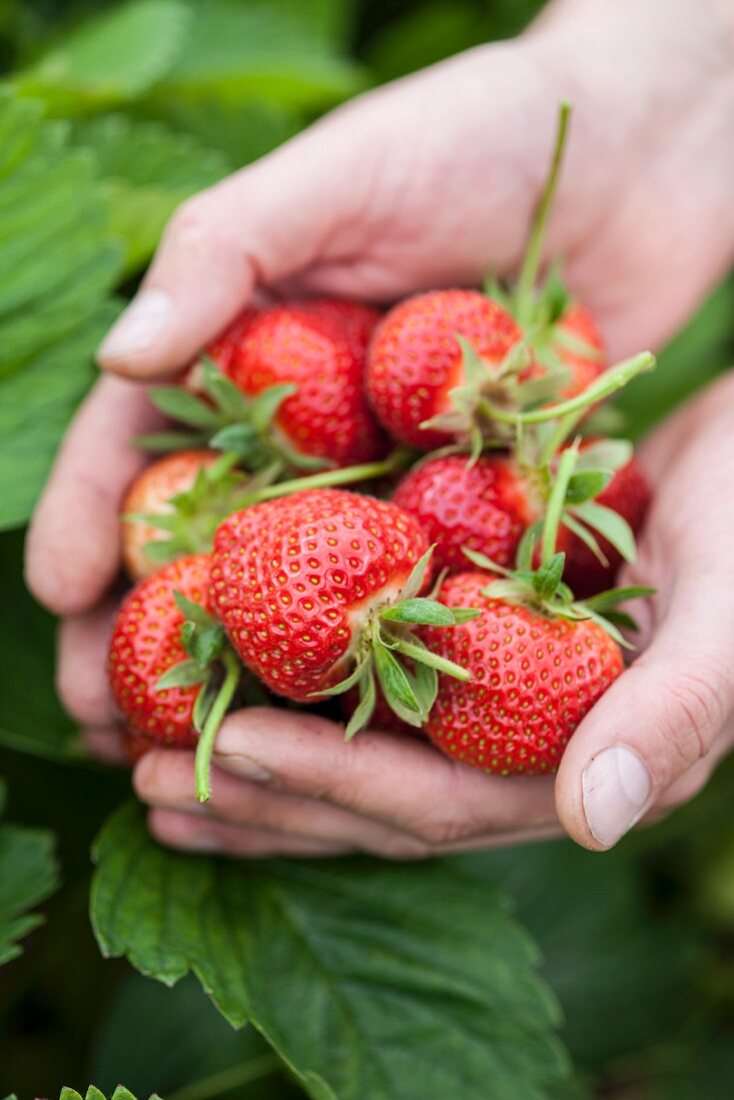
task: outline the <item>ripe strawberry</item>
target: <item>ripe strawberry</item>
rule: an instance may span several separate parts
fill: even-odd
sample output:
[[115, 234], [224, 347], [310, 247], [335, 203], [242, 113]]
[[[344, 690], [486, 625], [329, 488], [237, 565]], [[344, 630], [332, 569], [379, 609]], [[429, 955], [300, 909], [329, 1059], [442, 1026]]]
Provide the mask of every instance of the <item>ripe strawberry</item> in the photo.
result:
[[593, 315], [587, 307], [580, 303], [572, 303], [555, 325], [553, 343], [554, 349], [563, 366], [570, 370], [572, 376], [558, 394], [558, 399], [563, 400], [572, 398], [583, 392], [606, 368], [606, 362], [604, 342]]
[[[132, 483], [122, 504], [122, 516], [172, 516], [176, 511], [173, 498], [192, 489], [202, 469], [211, 469], [222, 457], [213, 451], [199, 450], [174, 453], [156, 461], [145, 469]], [[148, 544], [169, 539], [166, 530], [140, 518], [122, 520], [122, 559], [128, 575], [135, 580], [150, 576], [160, 568], [160, 561], [156, 561], [145, 551]], [[182, 553], [193, 546], [178, 550]]]
[[521, 338], [520, 330], [507, 311], [484, 295], [474, 290], [452, 289], [422, 294], [400, 303], [388, 313], [377, 328], [369, 351], [366, 381], [368, 394], [378, 417], [396, 439], [426, 451], [453, 442], [451, 431], [422, 426], [425, 422], [448, 413], [452, 410], [450, 391], [466, 382], [464, 354], [456, 335], [462, 336], [482, 360], [497, 368]]
[[[243, 662], [274, 692], [300, 702], [312, 702], [316, 697], [340, 693], [359, 683], [362, 702], [348, 730], [350, 734], [367, 723], [376, 703], [375, 671], [390, 706], [412, 725], [421, 725], [434, 698], [435, 659], [409, 639], [411, 625], [427, 621], [452, 625], [458, 618], [430, 600], [417, 598], [426, 578], [429, 556], [426, 539], [416, 522], [392, 504], [339, 490], [313, 489], [254, 506], [227, 519], [216, 533], [211, 576], [211, 603]], [[398, 654], [411, 659], [420, 667], [413, 673], [399, 664]], [[464, 671], [443, 663], [444, 670], [463, 677]]]
[[[602, 535], [597, 535], [598, 546], [606, 559], [607, 565], [581, 539], [563, 526], [559, 531], [556, 544], [558, 549], [566, 552], [566, 566], [564, 578], [577, 597], [585, 598], [611, 586], [623, 559], [621, 553]], [[595, 505], [605, 507], [613, 511], [627, 523], [634, 536], [641, 529], [651, 498], [651, 491], [642, 468], [632, 457], [628, 462], [616, 470], [610, 482], [594, 499]]]
[[177, 590], [190, 601], [207, 606], [210, 559], [206, 554], [181, 558], [165, 567], [153, 576], [141, 581], [125, 598], [116, 618], [109, 649], [109, 675], [112, 694], [127, 724], [138, 732], [159, 743], [188, 748], [197, 742], [193, 716], [194, 707], [202, 687], [202, 682], [158, 690], [158, 681], [173, 667], [188, 659], [180, 636], [185, 619], [173, 596]]
[[548, 610], [487, 596], [487, 575], [470, 571], [445, 580], [439, 595], [448, 606], [472, 607], [480, 610], [479, 617], [446, 632], [424, 627], [422, 637], [435, 652], [472, 670], [474, 680], [465, 684], [440, 676], [439, 694], [425, 726], [426, 734], [442, 752], [469, 766], [502, 775], [535, 775], [555, 772], [569, 738], [592, 706], [623, 670], [621, 648], [597, 622], [587, 619], [577, 621], [551, 616]]
[[125, 728], [121, 733], [121, 740], [123, 752], [128, 762], [134, 766], [148, 752], [157, 747], [160, 747], [156, 741], [144, 734], [137, 731], [132, 728]]
[[232, 365], [240, 349], [242, 341], [254, 323], [258, 319], [262, 312], [260, 308], [248, 306], [243, 309], [228, 326], [207, 346], [206, 351], [207, 356], [214, 361], [222, 372], [229, 376], [231, 371]]
[[355, 350], [360, 354], [365, 354], [374, 331], [380, 320], [380, 313], [371, 307], [354, 301], [332, 298], [302, 299], [293, 304], [315, 315], [332, 321], [338, 324]]
[[287, 305], [265, 311], [251, 326], [237, 349], [227, 373], [243, 393], [253, 398], [274, 386], [296, 386], [295, 392], [285, 398], [275, 414], [274, 424], [286, 440], [290, 450], [342, 466], [369, 461], [386, 453], [387, 441], [377, 424], [364, 396], [363, 384], [366, 328], [364, 321], [354, 323], [349, 337], [342, 321], [322, 307]]
[[461, 572], [469, 568], [463, 547], [482, 553], [503, 566], [512, 565], [521, 534], [538, 516], [528, 481], [511, 458], [486, 454], [472, 464], [466, 456], [455, 454], [430, 458], [416, 466], [404, 476], [393, 495], [393, 502], [416, 519], [435, 548], [434, 562], [437, 567]]

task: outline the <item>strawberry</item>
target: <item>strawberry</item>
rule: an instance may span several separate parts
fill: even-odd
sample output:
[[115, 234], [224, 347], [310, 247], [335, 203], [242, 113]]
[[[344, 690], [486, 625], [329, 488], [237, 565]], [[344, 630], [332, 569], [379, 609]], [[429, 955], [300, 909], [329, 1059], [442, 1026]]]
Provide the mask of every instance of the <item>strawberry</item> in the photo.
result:
[[[425, 422], [448, 415], [452, 409], [452, 391], [467, 381], [464, 349], [457, 336], [463, 337], [482, 361], [497, 369], [521, 339], [521, 331], [507, 311], [478, 291], [454, 289], [435, 291], [410, 298], [394, 307], [377, 327], [369, 352], [366, 381], [368, 395], [378, 417], [397, 440], [420, 449], [429, 450], [452, 443], [453, 433], [449, 428], [425, 426]], [[471, 424], [462, 422], [457, 428], [468, 430]], [[492, 371], [486, 369], [487, 380], [491, 385]]]
[[134, 766], [148, 752], [158, 747], [158, 743], [143, 733], [141, 733], [130, 727], [121, 730], [121, 741], [123, 752], [127, 761]]
[[181, 630], [185, 619], [174, 598], [174, 591], [179, 591], [189, 600], [204, 605], [207, 598], [210, 560], [207, 555], [197, 555], [179, 559], [138, 584], [126, 597], [115, 620], [109, 651], [109, 672], [112, 694], [128, 725], [156, 742], [189, 748], [198, 740], [193, 720], [193, 709], [201, 689], [201, 683], [158, 690], [158, 682], [164, 674], [187, 658], [181, 639]]
[[[473, 680], [462, 683], [440, 676], [438, 696], [424, 729], [438, 749], [464, 764], [501, 775], [540, 775], [554, 772], [569, 738], [592, 706], [624, 669], [620, 646], [588, 612], [566, 600], [562, 608], [554, 604], [555, 587], [559, 587], [563, 555], [558, 555], [534, 576], [540, 583], [525, 582], [527, 603], [521, 603], [508, 591], [513, 582], [501, 581], [487, 587], [487, 574], [472, 571], [448, 578], [440, 589], [440, 599], [448, 605], [479, 609], [479, 616], [446, 632], [427, 627], [422, 630], [423, 640], [434, 652], [473, 671]], [[546, 582], [546, 591], [541, 597], [536, 590]]]
[[354, 301], [332, 298], [316, 298], [301, 300], [293, 304], [315, 315], [332, 321], [338, 324], [354, 349], [361, 355], [365, 354], [374, 331], [380, 320], [380, 314], [373, 308]]
[[435, 545], [434, 563], [437, 567], [464, 572], [469, 565], [463, 549], [476, 550], [504, 566], [512, 565], [521, 534], [537, 517], [537, 509], [526, 476], [509, 456], [482, 455], [474, 464], [465, 455], [452, 454], [428, 459], [416, 466], [403, 477], [392, 497], [394, 503], [417, 519], [430, 542]]
[[[565, 527], [561, 527], [556, 543], [557, 548], [566, 552], [566, 569], [564, 578], [577, 596], [586, 597], [607, 588], [612, 584], [623, 559], [619, 549], [601, 534], [596, 540], [604, 561], [578, 536]], [[594, 499], [594, 506], [609, 509], [626, 523], [633, 536], [637, 534], [643, 524], [651, 496], [650, 488], [642, 469], [633, 457], [615, 470], [609, 482]], [[581, 454], [593, 447], [593, 442], [581, 447]]]
[[576, 302], [570, 304], [555, 325], [552, 338], [555, 351], [563, 366], [569, 370], [571, 376], [558, 394], [559, 399], [569, 399], [583, 392], [606, 368], [605, 346], [602, 337], [593, 315], [587, 307], [580, 303]]
[[[418, 595], [425, 584], [430, 554], [424, 534], [414, 519], [390, 503], [334, 489], [313, 489], [263, 503], [229, 517], [216, 533], [211, 574], [211, 603], [243, 662], [274, 692], [300, 702], [309, 702], [359, 686], [362, 700], [348, 729], [349, 736], [367, 723], [374, 709], [376, 695], [375, 672], [387, 701], [400, 718], [420, 726], [434, 700], [436, 659], [409, 636], [414, 624], [429, 621], [450, 626], [461, 617]], [[464, 671], [446, 662], [437, 662], [450, 674], [464, 676]], [[415, 673], [400, 664], [400, 657], [412, 659], [417, 665]]]
[[294, 386], [297, 390], [285, 399], [276, 412], [274, 423], [286, 439], [289, 449], [341, 466], [370, 461], [386, 453], [387, 441], [377, 424], [364, 396], [363, 381], [367, 326], [354, 320], [349, 336], [336, 306], [329, 308], [314, 306], [285, 305], [265, 311], [250, 327], [235, 354], [228, 373], [240, 390], [251, 398], [274, 386]]
[[[160, 459], [149, 466], [137, 477], [128, 490], [122, 506], [122, 515], [140, 517], [122, 522], [122, 555], [124, 566], [130, 577], [136, 580], [152, 575], [160, 567], [146, 551], [148, 543], [165, 541], [167, 532], [154, 524], [153, 516], [170, 516], [175, 513], [174, 498], [193, 489], [201, 470], [212, 468], [222, 457], [213, 451], [200, 450], [175, 453]], [[188, 546], [181, 549], [180, 554], [195, 547]], [[150, 516], [151, 522], [144, 520], [143, 515]]]
[[249, 306], [244, 308], [226, 328], [206, 348], [206, 354], [219, 368], [223, 373], [229, 376], [235, 359], [240, 350], [241, 344], [253, 324], [262, 313], [260, 308]]

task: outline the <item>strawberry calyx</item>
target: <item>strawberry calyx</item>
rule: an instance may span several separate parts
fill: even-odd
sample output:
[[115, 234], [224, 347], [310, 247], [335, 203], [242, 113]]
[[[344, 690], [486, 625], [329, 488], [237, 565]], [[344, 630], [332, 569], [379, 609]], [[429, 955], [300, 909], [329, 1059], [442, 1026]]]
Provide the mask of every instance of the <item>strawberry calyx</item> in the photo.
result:
[[165, 511], [127, 513], [122, 518], [125, 523], [139, 523], [167, 533], [167, 537], [148, 541], [142, 549], [151, 562], [161, 564], [190, 553], [210, 552], [215, 530], [226, 517], [243, 506], [243, 502], [275, 480], [280, 470], [276, 462], [248, 476], [235, 468], [240, 456], [230, 453], [224, 454], [211, 465], [200, 468], [191, 487], [168, 498]]
[[335, 685], [316, 694], [320, 697], [340, 695], [357, 686], [360, 700], [345, 730], [345, 739], [349, 740], [368, 724], [376, 705], [378, 682], [386, 702], [398, 717], [413, 727], [420, 728], [425, 722], [436, 698], [439, 672], [464, 681], [471, 680], [471, 673], [457, 664], [432, 652], [414, 633], [416, 627], [424, 625], [451, 627], [478, 617], [479, 610], [464, 608], [450, 608], [430, 596], [421, 596], [433, 552], [431, 547], [416, 564], [396, 600], [374, 609], [359, 636], [355, 654], [355, 666], [351, 674]]
[[620, 630], [636, 631], [638, 627], [633, 617], [618, 608], [618, 604], [633, 599], [653, 595], [656, 589], [645, 586], [629, 586], [610, 589], [582, 601], [576, 600], [569, 586], [562, 580], [565, 563], [565, 552], [555, 553], [536, 570], [507, 570], [483, 555], [465, 548], [464, 552], [471, 562], [484, 571], [500, 575], [482, 590], [482, 594], [489, 598], [526, 606], [550, 619], [561, 618], [573, 621], [593, 620], [623, 648], [635, 649]]
[[251, 470], [258, 470], [278, 463], [281, 471], [288, 469], [317, 469], [332, 468], [333, 464], [324, 459], [303, 453], [292, 447], [274, 422], [278, 412], [284, 401], [295, 394], [298, 388], [295, 384], [277, 384], [269, 387], [253, 398], [246, 395], [205, 355], [201, 355], [201, 383], [203, 397], [199, 397], [180, 386], [173, 385], [157, 387], [150, 392], [150, 401], [165, 415], [186, 426], [188, 430], [176, 430], [140, 436], [135, 443], [145, 450], [170, 452], [174, 450], [205, 446], [237, 455], [239, 463]]
[[229, 643], [223, 626], [202, 606], [188, 599], [180, 591], [174, 591], [174, 599], [185, 620], [181, 627], [181, 644], [188, 657], [169, 669], [157, 682], [155, 690], [162, 691], [172, 687], [188, 687], [200, 685], [192, 716], [194, 727], [199, 734], [195, 759], [196, 792], [199, 802], [207, 802], [211, 796], [210, 763], [215, 738], [222, 721], [234, 698], [240, 681], [242, 669], [236, 654]]

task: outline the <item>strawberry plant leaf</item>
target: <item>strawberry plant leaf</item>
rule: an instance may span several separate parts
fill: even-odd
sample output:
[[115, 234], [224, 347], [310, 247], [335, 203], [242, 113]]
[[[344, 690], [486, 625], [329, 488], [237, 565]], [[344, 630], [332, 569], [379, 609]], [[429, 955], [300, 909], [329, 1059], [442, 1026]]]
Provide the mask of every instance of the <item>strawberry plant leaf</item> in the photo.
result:
[[380, 618], [391, 622], [421, 624], [440, 626], [452, 626], [457, 622], [451, 609], [431, 599], [418, 597], [402, 600], [402, 601], [381, 613]]
[[0, 574], [3, 578], [3, 613], [0, 617], [0, 666], [13, 672], [3, 676], [0, 694], [0, 744], [26, 753], [53, 758], [81, 758], [83, 750], [72, 722], [63, 712], [54, 691], [54, 674], [56, 635], [56, 622], [32, 600], [22, 582], [23, 540], [20, 532], [9, 532], [0, 536]]
[[92, 354], [117, 310], [107, 297], [119, 270], [119, 254], [107, 235], [107, 210], [91, 156], [84, 150], [68, 150], [60, 125], [43, 121], [41, 104], [19, 100], [6, 90], [0, 93], [0, 233], [3, 242], [0, 254], [0, 530], [20, 525], [28, 518], [61, 437], [77, 405], [93, 380]]
[[147, 835], [142, 807], [128, 804], [109, 820], [95, 846], [96, 869], [91, 901], [95, 933], [105, 956], [125, 956], [143, 973], [171, 985], [193, 970], [220, 1010], [235, 1027], [251, 1021], [299, 1078], [309, 1095], [320, 1100], [442, 1100], [455, 1094], [459, 1079], [464, 1100], [522, 1096], [523, 1100], [543, 1100], [566, 1073], [566, 1058], [553, 1033], [559, 1019], [554, 1000], [535, 973], [538, 952], [507, 912], [506, 900], [488, 877], [478, 883], [451, 861], [399, 866], [371, 860], [232, 862], [179, 854], [159, 848]]
[[590, 500], [599, 495], [612, 479], [612, 472], [600, 469], [586, 469], [574, 473], [569, 481], [566, 493], [566, 502], [570, 504], [577, 504]]
[[[0, 826], [0, 966], [22, 953], [17, 942], [43, 922], [42, 916], [29, 911], [53, 893], [58, 884], [58, 868], [56, 863], [54, 838], [48, 831], [3, 823]], [[4, 801], [4, 787], [0, 782], [0, 806]]]
[[[103, 1092], [98, 1089], [94, 1086], [90, 1086], [84, 1096], [73, 1089], [66, 1087], [62, 1087], [59, 1100], [107, 1100]], [[110, 1100], [136, 1100], [136, 1097], [124, 1086], [118, 1085], [110, 1096]], [[161, 1100], [156, 1094], [152, 1094], [147, 1100]]]
[[116, 114], [78, 121], [71, 131], [72, 144], [92, 150], [98, 163], [109, 212], [108, 224], [111, 235], [125, 243], [124, 265], [128, 274], [140, 269], [150, 258], [168, 220], [178, 205], [199, 190], [212, 185], [226, 175], [232, 167], [223, 155], [190, 135], [178, 133], [160, 122], [136, 121], [122, 115]]
[[215, 428], [222, 422], [218, 412], [186, 390], [179, 386], [158, 386], [150, 392], [151, 403], [163, 413], [171, 418], [189, 426], [201, 428]]
[[635, 560], [636, 554], [635, 536], [628, 522], [616, 511], [593, 501], [587, 501], [579, 505], [574, 505], [573, 514], [596, 532], [606, 538], [618, 551], [626, 561], [631, 562]]
[[374, 672], [369, 666], [366, 670], [361, 670], [360, 689], [360, 700], [345, 728], [345, 740], [349, 741], [358, 732], [367, 726], [371, 718], [375, 708], [377, 696]]
[[15, 77], [15, 85], [22, 94], [45, 98], [50, 110], [57, 114], [73, 115], [91, 112], [136, 98], [160, 80], [170, 69], [183, 44], [190, 20], [189, 7], [181, 0], [133, 0], [96, 14], [55, 42], [29, 69]]
[[382, 640], [376, 639], [373, 645], [373, 649], [375, 670], [384, 696], [388, 703], [402, 718], [404, 710], [415, 716], [420, 714], [420, 706], [409, 680], [401, 664]]
[[615, 471], [626, 465], [632, 459], [634, 449], [632, 443], [626, 440], [618, 439], [603, 439], [592, 442], [580, 451], [577, 463], [577, 471], [597, 468]]

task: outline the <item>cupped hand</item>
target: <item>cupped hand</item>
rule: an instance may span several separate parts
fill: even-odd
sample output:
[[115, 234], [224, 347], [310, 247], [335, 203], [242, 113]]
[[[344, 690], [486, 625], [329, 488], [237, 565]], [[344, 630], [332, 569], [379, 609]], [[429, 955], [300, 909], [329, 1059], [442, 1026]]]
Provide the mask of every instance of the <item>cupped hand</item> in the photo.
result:
[[[700, 4], [609, 2], [592, 9], [577, 0], [559, 0], [526, 35], [512, 43], [482, 48], [373, 93], [340, 110], [276, 152], [185, 204], [174, 218], [136, 299], [100, 349], [101, 364], [112, 372], [145, 380], [185, 364], [259, 288], [277, 294], [324, 292], [386, 300], [429, 286], [475, 282], [489, 263], [501, 275], [516, 270], [551, 146], [557, 102], [568, 98], [575, 107], [571, 138], [547, 249], [565, 256], [568, 282], [596, 312], [614, 357], [660, 342], [679, 325], [728, 262], [734, 237], [734, 213], [728, 189], [734, 170], [727, 125], [732, 114], [734, 29], [726, 3], [709, 0], [710, 17], [701, 19]], [[346, 846], [406, 855], [513, 838], [556, 827], [551, 781], [491, 779], [456, 767], [424, 745], [370, 733], [345, 747], [339, 729], [311, 716], [252, 711], [230, 717], [220, 733], [216, 795], [207, 816], [190, 814], [187, 754], [153, 754], [138, 767], [137, 780], [142, 797], [158, 805], [152, 827], [172, 844], [218, 843], [232, 851], [333, 850]], [[119, 571], [119, 503], [125, 487], [143, 463], [128, 441], [156, 424], [141, 387], [110, 377], [99, 383], [70, 430], [34, 519], [28, 543], [28, 581], [40, 600], [63, 616], [58, 688], [98, 755], [114, 755], [117, 741], [104, 670], [107, 635], [113, 604], [106, 594]], [[674, 649], [665, 627], [682, 592], [676, 571], [656, 604], [660, 625], [654, 646], [616, 686], [573, 739], [557, 782], [562, 824], [583, 844], [605, 846], [604, 826], [585, 821], [579, 775], [585, 774], [588, 797], [605, 784], [582, 764], [615, 738], [592, 732], [614, 718], [625, 744], [636, 747], [630, 723], [643, 735], [642, 710], [623, 720], [612, 704], [628, 681], [638, 684], [659, 643]], [[667, 510], [658, 501], [638, 567], [675, 568], [675, 556], [668, 546], [654, 558]], [[646, 780], [631, 756], [616, 757], [615, 766], [627, 803], [639, 803]], [[676, 785], [656, 760], [648, 765], [650, 787], [636, 815]], [[700, 549], [711, 588], [726, 564], [708, 537]], [[251, 758], [272, 775], [268, 784], [241, 777]], [[257, 745], [282, 753], [278, 761], [258, 760]], [[705, 728], [724, 727], [721, 706]], [[694, 769], [697, 778], [709, 765], [709, 753]], [[681, 708], [699, 718], [687, 696]], [[710, 456], [709, 430], [701, 442]], [[293, 828], [303, 810], [303, 829]]]

